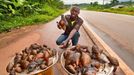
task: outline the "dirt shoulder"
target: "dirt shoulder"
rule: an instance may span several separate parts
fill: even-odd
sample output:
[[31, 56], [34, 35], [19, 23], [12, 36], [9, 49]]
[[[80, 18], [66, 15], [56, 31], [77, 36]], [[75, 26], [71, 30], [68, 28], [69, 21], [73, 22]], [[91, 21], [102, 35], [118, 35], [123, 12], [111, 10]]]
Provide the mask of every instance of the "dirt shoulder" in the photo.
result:
[[38, 28], [42, 26], [40, 25], [31, 25], [33, 26], [28, 26], [22, 27], [18, 29], [15, 29], [10, 32], [4, 32], [0, 34], [0, 48], [2, 48], [9, 45], [14, 42], [15, 42], [26, 35], [30, 32], [33, 31]]

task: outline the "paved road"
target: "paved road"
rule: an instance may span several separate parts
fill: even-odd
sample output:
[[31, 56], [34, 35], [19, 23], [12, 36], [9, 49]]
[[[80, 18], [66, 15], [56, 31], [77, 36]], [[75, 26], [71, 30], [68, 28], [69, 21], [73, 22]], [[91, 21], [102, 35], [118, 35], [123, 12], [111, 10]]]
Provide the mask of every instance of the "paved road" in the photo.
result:
[[134, 71], [134, 57], [133, 59], [134, 55], [134, 16], [122, 15], [110, 13], [101, 12], [87, 11], [83, 10], [82, 12], [81, 10], [81, 15], [83, 18], [92, 28], [108, 45], [121, 57], [130, 68]]

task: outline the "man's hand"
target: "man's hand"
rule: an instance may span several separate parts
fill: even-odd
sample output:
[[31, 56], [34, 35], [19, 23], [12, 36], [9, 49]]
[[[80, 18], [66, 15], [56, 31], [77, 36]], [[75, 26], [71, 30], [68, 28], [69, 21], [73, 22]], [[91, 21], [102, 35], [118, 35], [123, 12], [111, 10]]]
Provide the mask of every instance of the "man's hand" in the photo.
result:
[[65, 46], [66, 47], [68, 43], [68, 40], [66, 40], [63, 42], [63, 46]]
[[60, 27], [59, 22], [57, 22], [57, 26], [60, 30], [61, 29], [61, 25]]
[[67, 46], [69, 41], [67, 40], [66, 40], [58, 47], [63, 48], [67, 48], [69, 46]]

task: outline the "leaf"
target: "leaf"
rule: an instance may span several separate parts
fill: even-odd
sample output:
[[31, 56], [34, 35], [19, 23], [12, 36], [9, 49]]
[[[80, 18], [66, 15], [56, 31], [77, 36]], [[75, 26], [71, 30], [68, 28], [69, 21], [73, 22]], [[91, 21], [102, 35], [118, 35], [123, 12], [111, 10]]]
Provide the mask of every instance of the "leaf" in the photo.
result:
[[11, 5], [9, 5], [9, 7], [12, 12], [12, 14], [15, 14], [15, 10], [13, 9]]
[[6, 4], [2, 3], [1, 2], [0, 6], [6, 8], [8, 8]]
[[6, 4], [13, 4], [12, 1], [4, 0], [2, 1]]
[[25, 0], [14, 0], [13, 3], [15, 7], [19, 7], [24, 5]]

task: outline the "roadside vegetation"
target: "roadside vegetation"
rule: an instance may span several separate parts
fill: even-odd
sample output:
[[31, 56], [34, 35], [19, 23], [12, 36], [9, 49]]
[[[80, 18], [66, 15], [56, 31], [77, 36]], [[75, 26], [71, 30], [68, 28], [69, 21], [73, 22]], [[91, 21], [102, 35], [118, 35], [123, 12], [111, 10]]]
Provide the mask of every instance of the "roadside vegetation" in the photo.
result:
[[120, 2], [120, 4], [118, 0], [111, 0], [111, 3], [109, 4], [105, 4], [101, 5], [97, 3], [99, 2], [96, 2], [88, 4], [81, 4], [79, 5], [82, 9], [87, 10], [97, 11], [106, 12], [116, 13], [121, 14], [134, 15], [134, 2], [131, 2], [131, 0], [127, 2]]
[[23, 26], [36, 24], [39, 23], [44, 23], [49, 21], [53, 19], [61, 14], [67, 10], [63, 9], [65, 8], [63, 2], [59, 0], [0, 0], [0, 33], [3, 32], [8, 32], [13, 29], [15, 28], [19, 28]]

